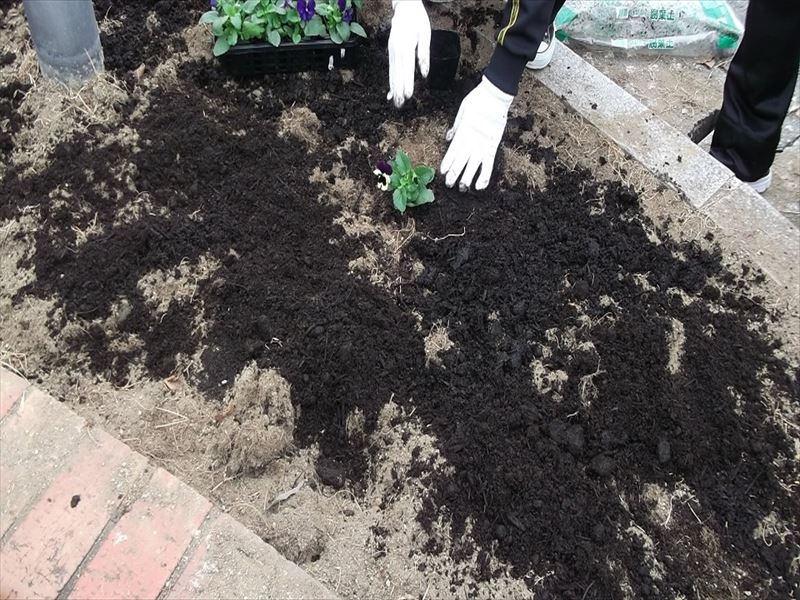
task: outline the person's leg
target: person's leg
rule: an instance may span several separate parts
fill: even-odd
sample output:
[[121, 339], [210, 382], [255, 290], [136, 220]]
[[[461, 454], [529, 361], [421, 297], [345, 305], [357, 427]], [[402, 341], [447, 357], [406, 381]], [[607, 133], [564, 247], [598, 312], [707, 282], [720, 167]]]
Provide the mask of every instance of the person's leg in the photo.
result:
[[748, 7], [744, 37], [730, 65], [725, 85], [723, 103], [716, 125], [710, 153], [735, 173], [741, 181], [754, 182], [767, 176], [774, 159], [781, 132], [781, 128], [791, 102], [800, 64], [800, 0], [751, 0]]

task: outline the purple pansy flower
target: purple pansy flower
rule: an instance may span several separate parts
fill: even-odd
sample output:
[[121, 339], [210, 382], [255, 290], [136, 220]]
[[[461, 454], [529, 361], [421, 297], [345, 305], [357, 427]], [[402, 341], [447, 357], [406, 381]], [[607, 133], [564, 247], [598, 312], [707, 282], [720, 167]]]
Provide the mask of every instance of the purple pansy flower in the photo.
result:
[[302, 21], [306, 22], [310, 20], [314, 15], [315, 11], [315, 0], [297, 0], [297, 10], [300, 17]]
[[212, 9], [216, 9], [217, 7], [217, 0], [210, 0], [210, 6]]
[[344, 11], [343, 16], [343, 21], [348, 24], [352, 23], [353, 17], [353, 10], [352, 8], [348, 8]]
[[339, 11], [344, 12], [346, 8], [346, 0], [338, 0]]
[[376, 165], [374, 172], [378, 180], [377, 187], [383, 191], [388, 191], [390, 187], [391, 177], [393, 170], [391, 166], [388, 162], [381, 160]]

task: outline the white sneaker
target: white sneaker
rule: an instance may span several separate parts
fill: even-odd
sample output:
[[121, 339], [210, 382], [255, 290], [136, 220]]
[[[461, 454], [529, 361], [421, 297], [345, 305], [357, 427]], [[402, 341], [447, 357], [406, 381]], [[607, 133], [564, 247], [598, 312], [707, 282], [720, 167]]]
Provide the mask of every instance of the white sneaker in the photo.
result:
[[755, 181], [751, 182], [745, 182], [755, 191], [760, 194], [762, 194], [767, 191], [771, 184], [772, 180], [772, 174], [771, 169], [767, 175]]
[[536, 57], [531, 61], [526, 64], [527, 68], [534, 70], [539, 70], [548, 66], [551, 62], [556, 44], [556, 41], [554, 31], [554, 26], [551, 24], [548, 28], [542, 41], [538, 49]]

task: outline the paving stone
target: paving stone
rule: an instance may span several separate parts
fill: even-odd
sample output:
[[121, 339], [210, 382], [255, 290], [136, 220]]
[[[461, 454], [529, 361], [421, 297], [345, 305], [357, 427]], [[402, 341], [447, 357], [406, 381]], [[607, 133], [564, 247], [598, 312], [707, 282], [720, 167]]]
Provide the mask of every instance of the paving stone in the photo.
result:
[[[83, 438], [73, 460], [45, 491], [0, 550], [0, 563], [3, 567], [3, 590], [7, 598], [55, 598], [69, 580], [123, 501], [132, 483], [140, 477], [146, 467], [146, 459], [99, 429]], [[52, 425], [51, 415], [41, 413], [38, 417]], [[35, 477], [36, 473], [32, 472], [22, 477]], [[28, 440], [35, 445], [39, 440]]]
[[68, 408], [17, 377], [3, 374], [3, 391], [13, 407], [0, 424], [0, 564], [2, 568], [2, 599], [67, 597], [76, 598], [153, 598], [162, 597], [181, 598], [211, 597], [224, 598], [335, 598], [334, 594], [231, 517], [212, 510], [209, 501], [165, 471], [156, 468], [141, 494], [149, 469], [147, 459], [99, 429], [87, 429], [85, 421]]
[[140, 497], [103, 540], [96, 554], [80, 575], [69, 597], [79, 599], [113, 599], [120, 598], [141, 599], [157, 597], [203, 522], [211, 507], [210, 502], [167, 472], [159, 468]]
[[18, 519], [54, 478], [85, 435], [84, 420], [55, 400], [37, 389], [30, 387], [14, 409], [0, 424], [0, 537], [4, 536]]

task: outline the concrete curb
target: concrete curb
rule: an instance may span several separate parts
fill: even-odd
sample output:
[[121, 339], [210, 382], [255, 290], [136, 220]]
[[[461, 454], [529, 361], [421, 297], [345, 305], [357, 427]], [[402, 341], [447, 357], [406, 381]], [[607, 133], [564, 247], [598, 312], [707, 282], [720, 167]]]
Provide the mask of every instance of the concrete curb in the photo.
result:
[[645, 167], [678, 191], [693, 208], [708, 216], [721, 230], [733, 236], [766, 274], [795, 298], [800, 294], [800, 232], [763, 198], [748, 186], [738, 181], [732, 173], [683, 134], [665, 122], [644, 105], [566, 46], [560, 43], [549, 68], [536, 72], [539, 81], [562, 99], [579, 114]]

